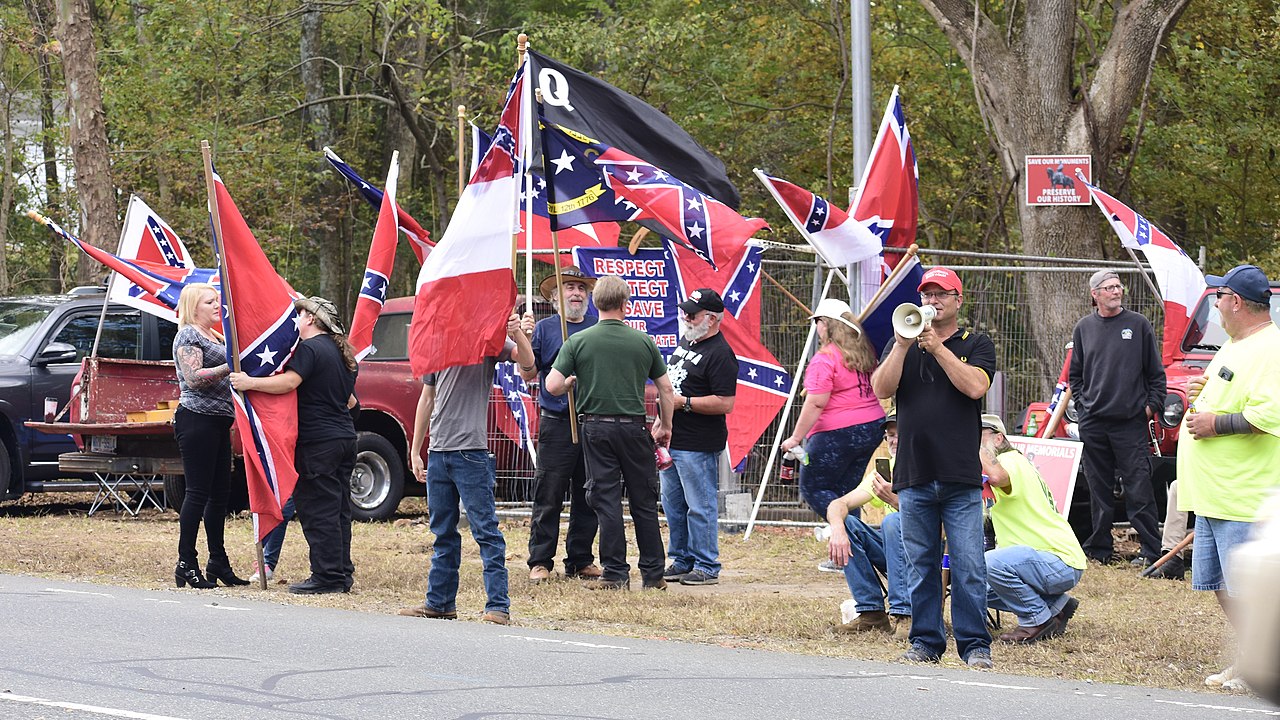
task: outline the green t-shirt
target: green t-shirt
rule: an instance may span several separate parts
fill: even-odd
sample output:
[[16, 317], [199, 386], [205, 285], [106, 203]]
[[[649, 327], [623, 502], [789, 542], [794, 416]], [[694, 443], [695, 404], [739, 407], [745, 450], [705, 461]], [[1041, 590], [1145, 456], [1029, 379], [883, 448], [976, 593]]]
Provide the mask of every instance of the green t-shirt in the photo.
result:
[[1246, 420], [1262, 433], [1218, 436], [1195, 440], [1183, 424], [1180, 434], [1177, 461], [1177, 475], [1179, 479], [1178, 508], [1209, 518], [1251, 522], [1271, 490], [1280, 484], [1280, 381], [1275, 374], [1276, 357], [1280, 357], [1280, 330], [1274, 324], [1240, 341], [1229, 341], [1219, 350], [1206, 370], [1206, 384], [1195, 402], [1197, 411], [1221, 414], [1243, 413]]
[[1057, 512], [1052, 493], [1032, 464], [1019, 451], [1006, 451], [997, 456], [997, 460], [1010, 477], [1009, 488], [992, 488], [996, 501], [991, 510], [991, 517], [996, 533], [998, 547], [1022, 545], [1056, 555], [1072, 568], [1084, 570], [1086, 566], [1085, 555], [1067, 520]]
[[576, 409], [580, 414], [645, 416], [645, 380], [659, 378], [667, 374], [667, 368], [653, 340], [646, 334], [630, 327], [618, 320], [601, 320], [595, 326], [571, 335], [557, 355], [553, 367], [566, 377], [576, 375]]

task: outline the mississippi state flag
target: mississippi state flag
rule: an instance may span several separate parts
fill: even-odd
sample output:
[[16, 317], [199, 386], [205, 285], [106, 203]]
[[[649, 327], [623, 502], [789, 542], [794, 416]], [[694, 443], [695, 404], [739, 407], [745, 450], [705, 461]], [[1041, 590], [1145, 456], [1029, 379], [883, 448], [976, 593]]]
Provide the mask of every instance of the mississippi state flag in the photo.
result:
[[[901, 99], [895, 85], [883, 117], [870, 157], [849, 212], [852, 217], [880, 238], [883, 247], [905, 249], [915, 242], [918, 222], [918, 169]], [[889, 271], [893, 269], [903, 257], [903, 253], [883, 253], [881, 267], [869, 262], [863, 265], [863, 297], [871, 297]]]
[[[736, 466], [741, 463], [778, 414], [785, 403], [791, 388], [792, 378], [760, 340], [760, 314], [761, 294], [755, 291], [760, 271], [760, 248], [748, 244], [739, 261], [717, 272], [690, 251], [669, 241], [667, 246], [675, 261], [681, 285], [681, 300], [697, 289], [709, 287], [720, 292], [725, 301], [727, 311], [737, 307], [738, 313], [726, 312], [721, 324], [721, 331], [740, 362], [734, 409], [727, 417], [729, 434], [728, 441], [731, 463]], [[735, 299], [729, 299], [735, 293], [739, 296]]]
[[123, 258], [82, 241], [51, 220], [32, 211], [27, 214], [34, 220], [43, 224], [56, 235], [68, 241], [95, 260], [122, 276], [129, 285], [140, 289], [139, 302], [131, 304], [150, 313], [176, 322], [176, 305], [181, 292], [187, 283], [218, 283], [217, 270], [188, 267], [177, 267], [167, 264]]
[[[372, 206], [381, 211], [383, 196], [383, 191], [368, 183], [326, 145], [324, 151], [327, 161], [360, 192], [361, 196]], [[397, 204], [396, 209], [399, 228], [410, 241], [410, 245], [420, 264], [434, 245], [429, 238], [429, 234], [411, 215]]]
[[851, 220], [846, 213], [819, 196], [784, 180], [768, 175], [754, 168], [755, 173], [805, 240], [818, 252], [829, 266], [840, 267], [859, 262], [881, 254], [881, 239], [860, 223]]
[[1165, 309], [1162, 356], [1165, 364], [1170, 363], [1179, 347], [1187, 325], [1198, 300], [1207, 286], [1203, 274], [1185, 252], [1162, 231], [1128, 206], [1086, 181], [1078, 170], [1077, 177], [1088, 187], [1093, 199], [1125, 247], [1142, 251], [1150, 264], [1163, 297]]
[[422, 265], [409, 337], [409, 351], [412, 371], [418, 376], [453, 366], [474, 364], [486, 356], [498, 356], [506, 339], [506, 321], [515, 305], [516, 289], [512, 267], [512, 238], [517, 226], [520, 157], [518, 141], [523, 110], [528, 107], [528, 87], [525, 74], [527, 59], [512, 83], [495, 137], [461, 196], [444, 236]]
[[[605, 181], [604, 185], [624, 200], [633, 203], [640, 212], [637, 219], [655, 221], [662, 235], [690, 250], [714, 267], [728, 263], [739, 254], [749, 238], [757, 231], [769, 226], [763, 219], [745, 218], [726, 205], [692, 187], [653, 164], [581, 134], [547, 123], [543, 130], [546, 146], [564, 148], [579, 162], [586, 163], [589, 156]], [[557, 192], [554, 202], [561, 202], [561, 198]]]
[[[226, 270], [222, 285], [224, 307], [223, 320], [229, 358], [238, 355], [241, 371], [258, 378], [282, 372], [300, 337], [293, 302], [298, 295], [277, 275], [237, 208], [219, 176], [215, 172], [216, 208], [222, 235], [214, 238], [215, 250], [222, 256]], [[294, 463], [297, 434], [297, 403], [295, 391], [277, 395], [251, 390], [245, 393], [233, 392], [237, 430], [242, 441], [249, 498], [259, 542], [282, 521], [282, 506], [291, 497], [298, 478]]]
[[386, 298], [389, 278], [393, 268], [398, 237], [398, 208], [395, 197], [398, 175], [398, 151], [393, 153], [380, 208], [378, 220], [374, 232], [349, 334], [349, 340], [357, 362], [376, 350], [372, 345], [373, 331]]

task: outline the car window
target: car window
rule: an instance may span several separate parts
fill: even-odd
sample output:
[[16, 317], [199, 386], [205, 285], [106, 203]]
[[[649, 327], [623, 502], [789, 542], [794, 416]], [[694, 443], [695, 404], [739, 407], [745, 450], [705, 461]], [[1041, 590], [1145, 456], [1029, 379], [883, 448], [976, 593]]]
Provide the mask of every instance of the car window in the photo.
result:
[[[141, 317], [138, 311], [123, 312], [109, 312], [103, 319], [102, 331], [98, 349], [98, 356], [119, 359], [140, 359], [141, 339]], [[98, 325], [99, 313], [74, 315], [59, 329], [52, 341], [70, 344], [77, 349], [77, 361], [92, 352]]]
[[0, 307], [0, 355], [18, 355], [31, 339], [52, 310], [53, 306], [16, 302], [1, 302]]
[[412, 313], [385, 313], [380, 316], [375, 326], [372, 337], [372, 344], [375, 350], [365, 359], [374, 361], [393, 360], [406, 360], [408, 356], [408, 334]]
[[162, 360], [173, 360], [173, 341], [177, 333], [178, 327], [176, 323], [157, 319], [155, 323], [158, 327], [158, 341], [159, 345], [156, 352], [157, 359]]
[[[1197, 350], [1218, 350], [1229, 338], [1221, 324], [1221, 316], [1215, 305], [1215, 296], [1211, 293], [1203, 297], [1188, 325], [1182, 348], [1185, 353]], [[1280, 324], [1280, 294], [1273, 293], [1270, 298], [1271, 317], [1273, 322]]]

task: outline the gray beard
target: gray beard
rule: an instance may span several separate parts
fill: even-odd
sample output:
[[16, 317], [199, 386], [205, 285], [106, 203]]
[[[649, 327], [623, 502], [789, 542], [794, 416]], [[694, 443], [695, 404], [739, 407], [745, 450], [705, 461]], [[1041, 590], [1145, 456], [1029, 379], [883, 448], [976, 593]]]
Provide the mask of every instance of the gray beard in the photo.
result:
[[691, 343], [695, 343], [706, 337], [710, 328], [710, 323], [704, 323], [701, 327], [690, 325], [681, 317], [679, 324], [682, 338]]

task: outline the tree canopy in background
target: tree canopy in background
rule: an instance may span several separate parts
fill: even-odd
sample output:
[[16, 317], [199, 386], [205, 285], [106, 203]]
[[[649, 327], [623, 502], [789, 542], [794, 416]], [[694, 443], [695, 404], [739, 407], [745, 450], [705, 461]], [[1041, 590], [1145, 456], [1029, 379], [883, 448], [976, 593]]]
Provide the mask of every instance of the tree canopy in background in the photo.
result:
[[[130, 193], [138, 193], [176, 228], [201, 262], [211, 263], [199, 140], [212, 142], [219, 172], [278, 270], [298, 288], [351, 303], [377, 214], [342, 185], [323, 162], [320, 146], [328, 144], [368, 179], [380, 185], [393, 150], [402, 152], [400, 203], [438, 238], [457, 196], [457, 105], [483, 127], [492, 126], [516, 60], [515, 36], [526, 31], [539, 51], [601, 77], [662, 109], [726, 163], [743, 196], [742, 212], [767, 218], [784, 241], [796, 241], [791, 228], [749, 173], [756, 165], [845, 204], [852, 176], [848, 51], [848, 2], [796, 0], [589, 0], [535, 1], [333, 0], [287, 3], [258, 0], [96, 0], [92, 6], [112, 175], [121, 209]], [[1162, 46], [1147, 91], [1125, 127], [1117, 155], [1098, 181], [1172, 234], [1190, 254], [1206, 245], [1211, 272], [1250, 258], [1276, 273], [1280, 186], [1275, 159], [1280, 78], [1280, 12], [1270, 0], [1192, 2]], [[874, 3], [872, 49], [876, 121], [894, 83], [900, 85], [920, 167], [922, 245], [948, 249], [1021, 250], [1018, 216], [995, 140], [984, 125], [966, 64], [920, 2]], [[65, 90], [58, 46], [31, 19], [52, 9], [52, 0], [28, 0], [0, 8], [0, 160], [4, 178], [0, 226], [5, 248], [0, 291], [19, 293], [64, 288], [72, 275], [51, 237], [21, 216], [36, 208], [74, 229], [80, 226], [74, 171], [70, 164]], [[1084, 2], [1076, 15], [1082, 44], [1106, 33], [1107, 14]], [[392, 292], [410, 293], [416, 269], [407, 247], [399, 257]], [[48, 59], [54, 123], [41, 128], [41, 58]], [[62, 186], [47, 184], [42, 141], [52, 148]], [[1018, 11], [1020, 3], [982, 2], [992, 18]], [[1101, 238], [1119, 253], [1118, 241], [1101, 230]]]

